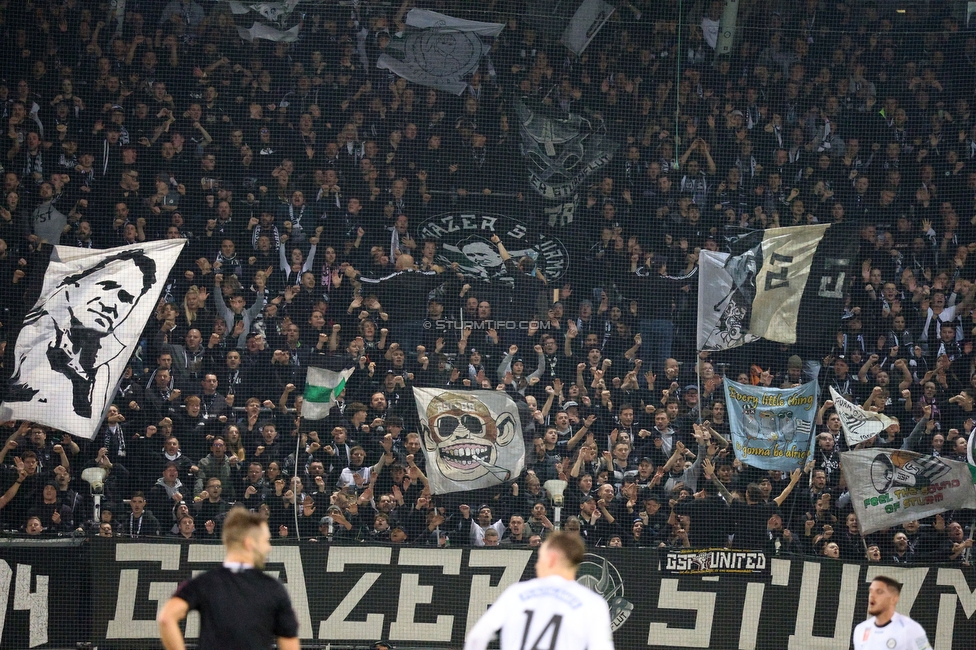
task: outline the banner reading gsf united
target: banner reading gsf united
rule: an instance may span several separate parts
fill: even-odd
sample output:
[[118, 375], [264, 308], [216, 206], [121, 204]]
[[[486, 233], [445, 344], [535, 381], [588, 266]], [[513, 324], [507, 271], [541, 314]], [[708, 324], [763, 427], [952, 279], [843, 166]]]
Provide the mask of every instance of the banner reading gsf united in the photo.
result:
[[811, 382], [789, 389], [778, 389], [747, 385], [732, 381], [726, 378], [725, 383], [727, 408], [735, 454], [740, 461], [756, 468], [788, 472], [804, 466], [810, 454], [813, 432], [813, 423], [816, 411], [817, 383]]
[[517, 406], [509, 396], [499, 391], [473, 391], [430, 388], [414, 388], [414, 395], [420, 421], [422, 443], [427, 462], [427, 474], [432, 494], [440, 494], [486, 488], [517, 478], [524, 468], [525, 449]]

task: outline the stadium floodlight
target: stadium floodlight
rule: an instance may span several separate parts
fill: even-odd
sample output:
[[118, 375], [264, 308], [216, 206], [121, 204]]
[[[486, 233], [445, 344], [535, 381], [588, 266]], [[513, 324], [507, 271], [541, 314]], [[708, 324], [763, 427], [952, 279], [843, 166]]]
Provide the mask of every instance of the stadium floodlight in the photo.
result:
[[93, 513], [94, 520], [96, 524], [100, 523], [101, 501], [104, 491], [104, 480], [108, 473], [106, 469], [99, 467], [91, 467], [82, 471], [81, 478], [90, 485], [90, 493], [93, 499], [94, 508]]
[[564, 480], [554, 479], [550, 479], [545, 482], [543, 486], [549, 495], [554, 506], [554, 510], [555, 526], [559, 529], [561, 520], [561, 511], [564, 500], [564, 491], [568, 486], [568, 482]]

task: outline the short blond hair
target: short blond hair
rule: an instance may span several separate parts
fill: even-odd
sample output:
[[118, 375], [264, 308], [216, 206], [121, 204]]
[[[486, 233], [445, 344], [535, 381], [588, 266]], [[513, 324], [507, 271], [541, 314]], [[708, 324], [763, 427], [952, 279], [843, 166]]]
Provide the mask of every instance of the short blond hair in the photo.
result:
[[229, 548], [238, 548], [244, 546], [244, 540], [256, 530], [266, 525], [266, 521], [259, 513], [251, 511], [242, 506], [236, 506], [229, 511], [223, 523], [222, 538], [223, 544]]

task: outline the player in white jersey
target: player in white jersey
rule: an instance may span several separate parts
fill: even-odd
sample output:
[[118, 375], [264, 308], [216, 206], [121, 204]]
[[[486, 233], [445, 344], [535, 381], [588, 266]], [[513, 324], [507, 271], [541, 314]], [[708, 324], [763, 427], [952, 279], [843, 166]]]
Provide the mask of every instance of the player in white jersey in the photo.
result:
[[464, 650], [485, 650], [496, 631], [500, 631], [500, 650], [614, 650], [608, 606], [604, 598], [575, 581], [577, 569], [584, 557], [585, 547], [578, 534], [557, 531], [549, 537], [539, 549], [536, 565], [537, 578], [510, 586], [481, 618], [468, 634]]
[[914, 620], [895, 611], [900, 594], [902, 584], [889, 577], [877, 576], [872, 582], [869, 589], [868, 619], [856, 626], [853, 636], [854, 650], [931, 650], [925, 630]]

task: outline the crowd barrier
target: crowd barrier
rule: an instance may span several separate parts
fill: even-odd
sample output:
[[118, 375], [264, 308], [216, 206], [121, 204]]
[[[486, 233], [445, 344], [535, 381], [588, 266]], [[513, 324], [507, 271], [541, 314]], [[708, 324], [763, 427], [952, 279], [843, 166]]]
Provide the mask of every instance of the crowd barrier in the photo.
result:
[[[936, 650], [972, 650], [976, 645], [976, 572], [971, 568], [920, 565], [895, 567], [813, 559], [748, 558], [748, 572], [680, 573], [674, 570], [692, 567], [651, 550], [598, 549], [588, 554], [579, 578], [609, 600], [617, 648], [683, 648], [825, 650], [849, 648], [853, 627], [866, 617], [868, 582], [879, 572], [904, 582], [899, 610], [921, 622]], [[480, 549], [367, 546], [329, 546], [323, 543], [306, 542], [275, 545], [266, 568], [286, 584], [297, 614], [304, 646], [363, 646], [384, 638], [401, 647], [461, 648], [465, 632], [507, 586], [534, 573], [533, 551], [510, 548]], [[221, 545], [164, 541], [95, 539], [91, 540], [0, 540], [0, 649], [73, 648], [84, 642], [100, 649], [158, 648], [155, 613], [181, 581], [220, 564], [224, 553]], [[186, 636], [191, 642], [199, 633], [199, 619], [191, 613]]]

